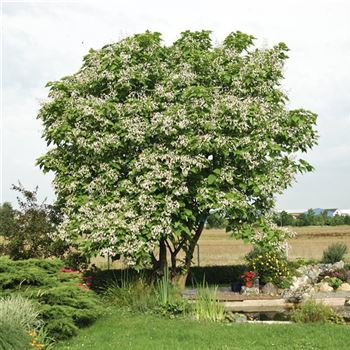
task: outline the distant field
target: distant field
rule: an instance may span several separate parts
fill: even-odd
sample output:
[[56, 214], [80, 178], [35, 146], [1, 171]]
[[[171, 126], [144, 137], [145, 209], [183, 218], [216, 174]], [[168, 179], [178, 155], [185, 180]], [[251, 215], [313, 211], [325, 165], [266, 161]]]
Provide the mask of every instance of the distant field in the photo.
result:
[[[314, 259], [318, 259], [322, 257], [322, 251], [332, 243], [337, 242], [344, 242], [350, 248], [350, 225], [342, 226], [319, 226], [297, 227], [289, 227], [297, 233], [296, 238], [290, 240], [289, 258], [293, 260], [297, 258]], [[244, 257], [251, 249], [251, 245], [247, 244], [240, 240], [235, 240], [227, 233], [222, 229], [213, 229], [204, 231], [199, 242], [199, 262], [201, 266], [214, 265], [230, 265], [239, 263], [244, 261]], [[96, 263], [102, 267], [106, 267], [106, 261], [102, 258], [97, 258]], [[198, 264], [197, 248], [194, 255], [194, 265]], [[118, 261], [111, 266], [118, 268], [124, 266]], [[346, 257], [350, 263], [350, 254]]]
[[[290, 246], [289, 255], [290, 259], [302, 258], [311, 259], [318, 259], [322, 257], [322, 251], [334, 242], [344, 242], [350, 248], [350, 225], [329, 227], [327, 226], [291, 227], [289, 228], [297, 233], [296, 237], [289, 241]], [[245, 244], [243, 241], [234, 239], [222, 229], [214, 229], [210, 230], [205, 230], [199, 242], [200, 265], [222, 265], [231, 264], [243, 261], [244, 257], [251, 249], [251, 245]], [[350, 259], [349, 253], [346, 259]], [[197, 262], [197, 256], [195, 256], [195, 262]]]
[[[318, 259], [322, 257], [322, 251], [332, 243], [337, 242], [344, 242], [350, 248], [350, 225], [342, 226], [319, 226], [297, 227], [290, 227], [291, 230], [294, 230], [297, 234], [296, 238], [290, 240], [289, 259], [303, 258], [310, 259]], [[212, 229], [204, 231], [199, 242], [199, 261], [201, 266], [212, 265], [229, 265], [238, 263], [243, 261], [245, 255], [250, 251], [251, 246], [233, 238], [222, 229]], [[97, 258], [93, 260], [99, 267], [107, 267], [106, 259], [102, 258]], [[124, 265], [119, 261], [117, 261], [110, 265], [118, 269]], [[194, 264], [197, 265], [198, 261], [197, 248], [194, 255]], [[347, 259], [350, 263], [350, 254], [348, 254]], [[0, 236], [0, 244], [2, 239]]]
[[[313, 239], [316, 235], [317, 237], [324, 236], [328, 236], [332, 237], [339, 236], [350, 236], [350, 225], [343, 225], [339, 226], [315, 226], [293, 227], [288, 227], [289, 230], [296, 232], [297, 236], [296, 237], [297, 239], [302, 237], [309, 236]], [[209, 230], [204, 230], [202, 235], [201, 240], [219, 240], [226, 239], [231, 240], [230, 234], [226, 233], [224, 229], [211, 229]]]

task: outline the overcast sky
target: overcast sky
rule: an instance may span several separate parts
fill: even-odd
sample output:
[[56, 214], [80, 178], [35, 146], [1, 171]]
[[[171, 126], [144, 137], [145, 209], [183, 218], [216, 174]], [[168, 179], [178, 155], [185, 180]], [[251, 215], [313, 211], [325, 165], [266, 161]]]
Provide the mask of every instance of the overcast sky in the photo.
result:
[[297, 182], [277, 199], [277, 208], [299, 208], [324, 207], [350, 208], [350, 0], [320, 0], [316, 1], [288, 0], [247, 0], [243, 1], [228, 0], [202, 1], [187, 0], [165, 1], [148, 0], [82, 1], [2, 1], [2, 137], [1, 141], [2, 169], [1, 201], [15, 202], [15, 194], [9, 188], [19, 180], [29, 189], [39, 185], [40, 197], [48, 197], [50, 202], [55, 198], [51, 184], [52, 175], [43, 175], [35, 163], [36, 158], [45, 152], [46, 146], [41, 137], [41, 124], [36, 119], [39, 104], [47, 95], [46, 83], [76, 72], [89, 48], [97, 48], [131, 34], [142, 32], [148, 29], [161, 32], [165, 43], [172, 43], [181, 31], [208, 29], [212, 30], [214, 39], [221, 42], [230, 32], [238, 30], [254, 35], [258, 46], [275, 44], [283, 40], [291, 49], [286, 69], [284, 86], [290, 97], [290, 108], [302, 107], [318, 113], [319, 144], [305, 158], [315, 166], [315, 172], [298, 177]]

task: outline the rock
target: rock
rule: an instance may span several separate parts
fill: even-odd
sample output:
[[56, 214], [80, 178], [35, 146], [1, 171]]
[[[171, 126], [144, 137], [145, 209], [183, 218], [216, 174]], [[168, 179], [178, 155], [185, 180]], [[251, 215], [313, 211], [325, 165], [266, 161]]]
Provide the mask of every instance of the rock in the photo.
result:
[[241, 294], [246, 295], [255, 295], [259, 294], [259, 288], [255, 287], [249, 288], [245, 286], [242, 286], [241, 290]]
[[231, 322], [240, 323], [244, 323], [248, 320], [246, 315], [245, 314], [229, 312], [226, 315], [226, 319]]
[[293, 303], [298, 303], [304, 300], [309, 298], [315, 294], [315, 288], [311, 285], [306, 285], [304, 286], [299, 288], [295, 290], [285, 290], [283, 294], [283, 298]]
[[311, 266], [306, 272], [306, 276], [309, 278], [312, 283], [316, 283], [321, 272], [321, 270], [316, 264], [315, 266]]
[[329, 283], [321, 283], [317, 286], [319, 287], [319, 291], [322, 292], [332, 292], [333, 290], [333, 288], [329, 285], [327, 284]]
[[304, 275], [305, 276], [295, 277], [293, 278], [291, 287], [289, 288], [292, 290], [296, 290], [311, 283], [311, 281], [308, 276]]
[[348, 283], [342, 283], [342, 285], [336, 290], [339, 291], [350, 291], [350, 284]]
[[272, 295], [278, 295], [278, 289], [273, 283], [269, 282], [270, 283], [265, 284], [261, 290], [263, 294]]
[[345, 264], [344, 265], [344, 261], [341, 261], [334, 263], [332, 267], [333, 270], [343, 269]]

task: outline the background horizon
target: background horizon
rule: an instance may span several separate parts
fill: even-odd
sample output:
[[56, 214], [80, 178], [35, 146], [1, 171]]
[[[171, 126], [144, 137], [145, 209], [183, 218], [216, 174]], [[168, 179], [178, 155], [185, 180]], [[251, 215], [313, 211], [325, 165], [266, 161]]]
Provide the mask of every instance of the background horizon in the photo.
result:
[[241, 4], [226, 0], [202, 1], [200, 5], [182, 0], [167, 4], [159, 0], [140, 1], [131, 0], [127, 3], [120, 1], [81, 2], [47, 1], [5, 1], [1, 3], [3, 24], [1, 61], [2, 65], [2, 84], [1, 191], [0, 202], [8, 201], [16, 206], [16, 193], [9, 188], [19, 180], [29, 189], [39, 186], [39, 199], [47, 197], [49, 202], [53, 201], [52, 174], [45, 175], [35, 165], [35, 159], [46, 152], [46, 144], [41, 138], [41, 125], [36, 116], [41, 101], [47, 97], [46, 83], [76, 72], [82, 64], [82, 58], [90, 48], [99, 48], [108, 43], [115, 42], [128, 35], [148, 30], [161, 32], [166, 45], [173, 42], [182, 30], [212, 29], [214, 41], [221, 42], [230, 32], [238, 30], [256, 36], [256, 47], [271, 46], [282, 41], [290, 48], [283, 85], [290, 99], [288, 108], [306, 108], [318, 114], [319, 145], [303, 157], [315, 167], [315, 171], [297, 177], [297, 182], [282, 195], [277, 196], [276, 209], [309, 208], [350, 208], [350, 137], [350, 65], [350, 24], [348, 17], [350, 2], [343, 0], [320, 0], [316, 5], [298, 0], [288, 0], [281, 3], [276, 0], [268, 0], [262, 3], [257, 0], [251, 0]]

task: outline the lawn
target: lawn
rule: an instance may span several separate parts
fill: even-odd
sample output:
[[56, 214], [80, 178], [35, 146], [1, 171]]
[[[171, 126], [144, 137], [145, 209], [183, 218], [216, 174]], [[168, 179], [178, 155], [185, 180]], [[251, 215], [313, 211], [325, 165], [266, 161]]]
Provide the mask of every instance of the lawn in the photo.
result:
[[349, 349], [350, 340], [350, 327], [333, 325], [273, 325], [229, 324], [201, 323], [183, 319], [166, 319], [154, 315], [140, 314], [135, 315], [110, 308], [104, 318], [98, 320], [92, 327], [81, 330], [78, 336], [66, 342], [56, 345], [53, 349], [62, 350], [76, 350], [80, 349], [91, 350], [127, 349], [138, 350], [163, 350], [184, 349], [188, 350], [203, 349], [217, 350], [232, 349], [246, 349], [253, 350], [257, 349], [296, 350]]

